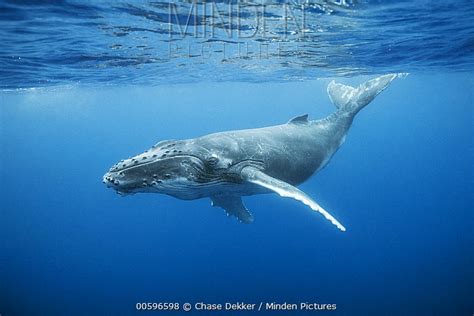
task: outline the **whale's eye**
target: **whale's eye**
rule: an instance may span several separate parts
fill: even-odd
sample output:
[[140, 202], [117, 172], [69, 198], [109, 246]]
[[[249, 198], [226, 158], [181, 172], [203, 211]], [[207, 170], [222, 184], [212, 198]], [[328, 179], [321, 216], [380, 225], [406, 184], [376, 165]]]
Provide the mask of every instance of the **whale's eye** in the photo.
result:
[[206, 161], [209, 165], [213, 166], [217, 164], [219, 160], [217, 157], [212, 156], [212, 157], [207, 158]]

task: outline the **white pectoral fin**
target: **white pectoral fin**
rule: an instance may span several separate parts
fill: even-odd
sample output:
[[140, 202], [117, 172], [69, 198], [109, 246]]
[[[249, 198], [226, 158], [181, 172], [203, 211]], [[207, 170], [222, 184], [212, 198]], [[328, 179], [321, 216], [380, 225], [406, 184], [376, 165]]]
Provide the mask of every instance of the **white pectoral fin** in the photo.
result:
[[253, 167], [246, 167], [242, 169], [241, 174], [242, 178], [247, 181], [261, 186], [278, 193], [280, 196], [292, 198], [299, 201], [308, 206], [313, 210], [320, 213], [335, 226], [342, 231], [346, 231], [346, 228], [329, 213], [302, 191], [295, 187], [285, 182], [272, 177]]

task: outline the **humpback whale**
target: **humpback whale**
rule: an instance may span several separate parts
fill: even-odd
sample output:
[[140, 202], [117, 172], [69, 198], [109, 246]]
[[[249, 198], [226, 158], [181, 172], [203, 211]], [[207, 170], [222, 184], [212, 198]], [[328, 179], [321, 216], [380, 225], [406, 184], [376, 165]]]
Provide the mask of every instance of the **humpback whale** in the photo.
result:
[[356, 87], [347, 86], [334, 81], [330, 82], [327, 88], [328, 95], [337, 109], [326, 118], [310, 121], [307, 114], [296, 117], [285, 124], [261, 128], [219, 132], [192, 139], [161, 141], [143, 153], [115, 164], [103, 177], [103, 182], [122, 195], [138, 193], [158, 193], [170, 195], [179, 199], [188, 200], [210, 198], [213, 206], [223, 208], [228, 215], [236, 216], [242, 223], [250, 223], [254, 220], [252, 215], [242, 202], [242, 196], [271, 193], [297, 200], [322, 215], [339, 229], [345, 231], [345, 227], [324, 208], [297, 187], [325, 166], [344, 141], [355, 115], [368, 104], [396, 78], [398, 74], [388, 74], [367, 81]]

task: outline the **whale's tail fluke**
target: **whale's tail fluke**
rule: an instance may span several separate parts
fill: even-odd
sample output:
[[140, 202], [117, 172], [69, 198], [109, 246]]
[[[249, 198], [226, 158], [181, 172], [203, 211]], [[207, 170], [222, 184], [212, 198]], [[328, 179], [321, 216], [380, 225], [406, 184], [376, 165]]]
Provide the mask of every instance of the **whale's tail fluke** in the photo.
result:
[[396, 74], [388, 74], [367, 81], [356, 88], [338, 83], [334, 81], [330, 82], [327, 89], [328, 94], [331, 100], [337, 108], [345, 112], [351, 113], [353, 115], [357, 114], [360, 110], [368, 104], [381, 92], [396, 78], [400, 75]]

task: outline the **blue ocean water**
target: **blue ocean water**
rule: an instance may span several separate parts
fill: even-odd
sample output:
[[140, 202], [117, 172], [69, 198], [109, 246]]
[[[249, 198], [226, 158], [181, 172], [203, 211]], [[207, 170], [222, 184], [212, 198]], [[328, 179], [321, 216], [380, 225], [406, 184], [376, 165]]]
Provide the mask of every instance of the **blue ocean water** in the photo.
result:
[[[226, 38], [225, 26], [252, 33], [255, 15], [281, 20], [283, 2], [274, 2], [263, 13], [234, 5], [231, 10], [242, 10], [242, 24], [233, 25], [225, 16], [212, 24], [198, 11], [190, 26], [216, 26], [216, 37], [169, 37], [170, 24], [176, 33], [188, 14], [192, 3], [174, 2], [177, 14], [169, 14], [169, 2], [1, 1], [0, 6], [0, 315], [49, 315], [134, 314], [137, 302], [280, 303], [308, 302], [338, 304], [334, 315], [471, 315], [473, 311], [474, 271], [473, 236], [474, 80], [473, 71], [474, 5], [468, 1], [313, 1], [305, 8], [307, 38], [300, 39], [297, 28], [290, 23], [287, 30], [268, 21], [268, 30], [277, 37]], [[331, 79], [354, 86], [376, 75], [391, 72], [410, 73], [398, 79], [357, 116], [345, 143], [324, 169], [300, 187], [333, 214], [348, 228], [344, 234], [299, 203], [273, 194], [243, 198], [256, 219], [252, 225], [242, 225], [206, 200], [183, 201], [162, 195], [147, 194], [119, 197], [101, 183], [102, 176], [114, 162], [143, 151], [160, 140], [191, 138], [213, 132], [281, 124], [298, 115], [309, 113], [311, 119], [322, 118], [335, 111], [325, 91]], [[239, 43], [250, 46], [251, 54], [238, 55]], [[304, 11], [294, 3], [290, 7], [298, 19]], [[218, 11], [228, 10], [228, 2], [215, 2]], [[285, 46], [279, 53], [273, 44], [280, 39]]]

